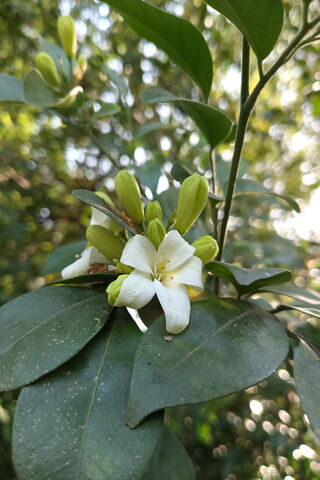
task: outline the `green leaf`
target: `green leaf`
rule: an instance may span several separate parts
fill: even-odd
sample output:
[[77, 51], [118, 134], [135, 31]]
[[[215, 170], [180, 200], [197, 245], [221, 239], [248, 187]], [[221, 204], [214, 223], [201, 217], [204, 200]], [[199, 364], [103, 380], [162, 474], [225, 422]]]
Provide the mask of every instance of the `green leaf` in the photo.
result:
[[108, 77], [111, 82], [116, 86], [119, 92], [125, 100], [126, 97], [129, 93], [129, 89], [126, 84], [125, 80], [116, 72], [112, 69], [106, 66], [102, 66], [101, 69]]
[[97, 120], [105, 118], [116, 114], [120, 112], [121, 108], [116, 104], [112, 103], [104, 103], [99, 110], [95, 112], [92, 116], [92, 120]]
[[160, 445], [157, 450], [150, 469], [144, 480], [195, 480], [195, 473], [193, 465], [187, 453], [181, 443], [176, 436], [172, 434], [168, 428], [164, 427]]
[[257, 7], [257, 0], [205, 0], [207, 4], [222, 14], [238, 27], [245, 36], [258, 58], [262, 60], [270, 53], [276, 43], [281, 31], [283, 22], [283, 6], [281, 0], [259, 0], [259, 4]]
[[120, 225], [127, 230], [134, 234], [137, 232], [128, 224], [113, 212], [111, 211], [109, 206], [107, 206], [105, 202], [98, 196], [92, 192], [87, 190], [80, 189], [78, 190], [74, 190], [72, 193], [75, 197], [87, 204], [97, 209], [111, 218], [115, 222]]
[[23, 102], [24, 98], [23, 97], [23, 82], [19, 79], [11, 75], [4, 74], [0, 74], [0, 102]]
[[294, 299], [304, 303], [312, 305], [316, 305], [320, 304], [320, 293], [314, 290], [309, 289], [301, 287], [294, 285], [274, 285], [270, 287], [264, 288], [263, 287], [263, 291], [270, 292], [294, 298]]
[[221, 112], [205, 104], [197, 102], [176, 96], [158, 87], [151, 87], [142, 92], [141, 97], [143, 102], [148, 103], [173, 102], [185, 113], [190, 116], [205, 136], [212, 150], [228, 136], [232, 125], [231, 121]]
[[141, 138], [148, 134], [158, 130], [173, 130], [177, 127], [175, 125], [162, 123], [161, 121], [155, 121], [153, 122], [145, 123], [138, 128], [135, 135], [136, 138]]
[[157, 415], [150, 418], [134, 431], [125, 426], [124, 415], [134, 354], [136, 346], [141, 334], [125, 309], [115, 309], [113, 321], [76, 357], [65, 366], [34, 385], [23, 389], [18, 401], [14, 423], [13, 456], [16, 470], [20, 480], [107, 480], [142, 479], [147, 471], [161, 435], [162, 427], [162, 415]]
[[10, 390], [27, 384], [39, 378], [46, 373], [51, 371], [68, 360], [81, 350], [99, 331], [106, 322], [113, 308], [108, 305], [106, 294], [92, 289], [75, 287], [46, 287], [17, 298], [0, 308], [0, 390]]
[[275, 371], [284, 359], [288, 350], [288, 338], [279, 320], [271, 314], [250, 303], [237, 300], [219, 298], [192, 303], [190, 326], [170, 342], [163, 340], [166, 334], [163, 316], [157, 320], [143, 336], [138, 346], [135, 358], [127, 410], [127, 422], [133, 428], [145, 417], [152, 412], [165, 407], [202, 402], [248, 388], [268, 377]]
[[[185, 165], [184, 166], [181, 162], [178, 162], [174, 163], [170, 173], [174, 179], [180, 183], [182, 183], [185, 179], [193, 174], [191, 170]], [[208, 196], [213, 205], [220, 203], [224, 200], [223, 198], [216, 195], [211, 192], [209, 192]]]
[[77, 260], [76, 256], [82, 253], [85, 248], [87, 244], [87, 240], [80, 240], [63, 245], [53, 250], [48, 257], [43, 268], [42, 273], [43, 276], [50, 274], [59, 273], [67, 266]]
[[152, 42], [166, 53], [171, 60], [194, 80], [202, 90], [206, 100], [210, 92], [212, 81], [212, 58], [208, 47], [201, 33], [187, 20], [173, 15], [144, 1], [138, 0], [103, 0], [121, 14], [127, 24], [136, 32], [139, 37], [144, 38]]
[[50, 282], [46, 284], [47, 286], [54, 285], [75, 285], [92, 284], [90, 285], [97, 284], [106, 285], [115, 279], [115, 274], [110, 272], [111, 273], [94, 273], [66, 279], [60, 279]]
[[241, 268], [235, 265], [216, 261], [213, 261], [206, 265], [206, 268], [215, 276], [229, 280], [236, 288], [239, 294], [242, 295], [247, 293], [256, 291], [261, 288], [268, 285], [283, 283], [290, 281], [292, 276], [290, 271], [288, 270], [273, 268], [265, 268], [251, 269]]
[[299, 352], [294, 364], [295, 379], [297, 392], [303, 409], [306, 413], [314, 430], [319, 440], [320, 438], [320, 411], [319, 407], [320, 389], [320, 357], [317, 351], [301, 338], [300, 341]]
[[43, 78], [37, 70], [30, 70], [27, 74], [24, 80], [23, 87], [24, 101], [29, 105], [39, 107], [53, 107], [58, 103], [60, 99], [56, 95], [47, 85]]
[[279, 201], [279, 199], [283, 205], [284, 202], [286, 206], [300, 214], [300, 207], [294, 199], [288, 195], [284, 195], [278, 194], [260, 184], [258, 184], [249, 180], [241, 179], [237, 181], [234, 198], [250, 195], [258, 196], [262, 195], [269, 196], [273, 197]]
[[150, 162], [142, 167], [135, 166], [135, 175], [142, 184], [146, 187], [150, 188], [151, 192], [152, 192], [153, 196], [156, 196], [157, 187], [159, 182], [159, 179], [161, 175], [161, 167], [159, 163], [154, 162]]
[[63, 49], [57, 45], [54, 44], [48, 41], [41, 36], [39, 38], [40, 47], [41, 51], [43, 51], [52, 57], [55, 62], [58, 72], [61, 72], [61, 60], [62, 62], [62, 66], [65, 73], [68, 81], [70, 82], [70, 68], [69, 61]]

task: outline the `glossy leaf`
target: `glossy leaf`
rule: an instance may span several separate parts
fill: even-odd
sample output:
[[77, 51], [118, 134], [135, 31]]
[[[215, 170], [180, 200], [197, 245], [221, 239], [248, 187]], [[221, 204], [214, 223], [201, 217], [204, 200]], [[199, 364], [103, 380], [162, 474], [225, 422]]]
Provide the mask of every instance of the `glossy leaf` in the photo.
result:
[[257, 383], [270, 376], [278, 367], [284, 359], [288, 350], [288, 338], [279, 320], [271, 314], [250, 303], [232, 299], [211, 299], [193, 303], [189, 327], [170, 342], [163, 340], [166, 334], [164, 318], [160, 317], [143, 336], [138, 346], [135, 358], [127, 410], [127, 422], [133, 428], [144, 418], [152, 412], [165, 407], [202, 402], [239, 391]]
[[269, 287], [263, 288], [263, 291], [265, 291], [290, 297], [301, 302], [312, 305], [320, 305], [320, 293], [314, 290], [309, 289], [297, 286], [298, 285], [274, 285]]
[[300, 213], [300, 207], [294, 199], [288, 195], [284, 195], [278, 194], [260, 184], [251, 181], [246, 179], [241, 179], [237, 181], [234, 198], [248, 196], [248, 195], [273, 197], [276, 200], [283, 204], [288, 208], [293, 210], [298, 213]]
[[23, 102], [23, 82], [19, 79], [11, 75], [4, 74], [0, 74], [0, 102]]
[[66, 279], [60, 279], [49, 282], [46, 286], [55, 285], [75, 285], [92, 284], [90, 285], [97, 284], [106, 285], [115, 279], [115, 274], [110, 272], [111, 273], [105, 272], [107, 273], [94, 273]]
[[0, 308], [0, 390], [10, 390], [27, 384], [58, 367], [79, 352], [99, 331], [106, 322], [113, 308], [108, 305], [106, 294], [92, 289], [73, 287], [46, 287], [17, 298]]
[[187, 453], [179, 440], [165, 426], [161, 439], [160, 445], [159, 445], [150, 469], [144, 480], [195, 480], [195, 473], [193, 465]]
[[56, 105], [60, 100], [55, 94], [47, 85], [43, 78], [37, 70], [30, 70], [27, 74], [24, 80], [23, 89], [24, 97], [24, 101], [28, 104], [32, 106], [41, 107], [52, 107]]
[[220, 111], [202, 103], [197, 102], [176, 96], [158, 87], [152, 87], [143, 91], [141, 97], [143, 102], [150, 103], [173, 102], [185, 113], [190, 116], [205, 136], [212, 150], [220, 143], [229, 135], [232, 124], [230, 120]]
[[283, 8], [281, 0], [259, 0], [259, 6], [256, 0], [205, 0], [207, 4], [218, 11], [235, 24], [244, 35], [259, 59], [263, 60], [271, 51], [276, 43], [281, 31], [283, 22]]
[[295, 379], [297, 392], [303, 409], [307, 415], [314, 430], [319, 440], [320, 438], [320, 412], [319, 408], [320, 388], [320, 358], [319, 353], [306, 342], [301, 339], [298, 354], [294, 364]]
[[85, 190], [79, 189], [81, 190], [75, 190], [72, 192], [75, 197], [87, 204], [97, 209], [108, 216], [119, 225], [133, 233], [136, 233], [132, 226], [131, 226], [123, 220], [117, 215], [113, 212], [110, 209], [102, 199], [91, 191]]
[[99, 120], [116, 114], [120, 112], [121, 111], [120, 107], [116, 104], [112, 103], [104, 103], [99, 110], [95, 112], [92, 116], [92, 120]]
[[261, 288], [268, 285], [277, 284], [280, 282], [287, 282], [291, 280], [291, 272], [288, 270], [273, 268], [263, 268], [251, 269], [241, 268], [235, 265], [216, 261], [214, 261], [207, 264], [206, 268], [215, 276], [229, 280], [236, 288], [240, 295], [247, 293], [256, 291]]
[[151, 417], [133, 432], [124, 424], [124, 416], [134, 353], [138, 341], [142, 334], [124, 309], [117, 309], [111, 323], [76, 357], [62, 368], [30, 387], [24, 388], [19, 398], [15, 416], [14, 427], [13, 456], [16, 470], [20, 480], [105, 480], [142, 479], [147, 471], [161, 435], [162, 427], [162, 414]]
[[46, 261], [42, 271], [42, 275], [46, 275], [50, 274], [59, 273], [67, 266], [76, 261], [77, 257], [85, 248], [87, 244], [87, 240], [79, 240], [62, 246], [58, 247], [51, 252]]
[[62, 62], [63, 69], [69, 82], [70, 80], [70, 68], [69, 61], [64, 51], [61, 47], [57, 45], [52, 43], [40, 36], [39, 39], [40, 46], [40, 50], [43, 51], [52, 57], [55, 62], [58, 72], [61, 72], [61, 60]]
[[166, 53], [171, 60], [194, 80], [202, 90], [206, 99], [210, 92], [212, 80], [212, 59], [207, 45], [201, 33], [187, 20], [171, 14], [142, 0], [103, 0], [121, 14], [127, 24], [136, 32], [139, 37], [144, 38], [152, 42]]
[[144, 186], [150, 188], [151, 191], [154, 197], [156, 196], [157, 187], [159, 182], [159, 179], [161, 175], [161, 167], [159, 163], [153, 162], [149, 162], [142, 167], [135, 166], [135, 175], [138, 180], [141, 181]]

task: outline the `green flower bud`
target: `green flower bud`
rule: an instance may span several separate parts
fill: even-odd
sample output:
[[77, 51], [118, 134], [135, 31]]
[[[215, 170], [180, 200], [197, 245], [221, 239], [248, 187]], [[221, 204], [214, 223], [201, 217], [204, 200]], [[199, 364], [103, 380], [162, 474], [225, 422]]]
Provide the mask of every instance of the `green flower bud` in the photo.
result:
[[76, 55], [77, 45], [77, 36], [75, 26], [72, 17], [68, 16], [61, 16], [58, 18], [57, 27], [59, 36], [63, 47], [66, 54], [69, 59], [73, 59]]
[[108, 301], [110, 305], [114, 305], [117, 300], [120, 293], [121, 288], [124, 281], [128, 276], [129, 275], [119, 275], [116, 280], [109, 284], [109, 285], [106, 290], [106, 292], [108, 295]]
[[76, 71], [77, 78], [81, 79], [87, 69], [87, 58], [82, 55], [80, 55], [77, 62]]
[[144, 214], [143, 207], [140, 195], [140, 190], [137, 182], [134, 176], [130, 174], [127, 170], [121, 170], [115, 178], [115, 187], [117, 195], [125, 211], [130, 218], [137, 224], [142, 224], [144, 219]]
[[108, 259], [115, 259], [119, 260], [121, 256], [124, 247], [124, 243], [116, 236], [111, 232], [105, 228], [99, 225], [91, 225], [87, 228], [86, 235], [87, 239], [90, 244], [96, 247], [98, 251], [104, 255]]
[[194, 174], [183, 181], [179, 194], [176, 224], [176, 230], [181, 234], [186, 233], [198, 218], [206, 204], [208, 199], [208, 184], [206, 178], [197, 174]]
[[160, 205], [158, 201], [152, 201], [154, 202], [150, 202], [146, 205], [145, 214], [145, 215], [147, 223], [150, 223], [151, 221], [152, 220], [158, 218], [156, 219], [162, 220], [162, 210]]
[[157, 250], [159, 246], [166, 234], [166, 230], [162, 222], [157, 218], [152, 220], [151, 221], [148, 226], [147, 235], [151, 242], [152, 242]]
[[216, 256], [219, 250], [218, 245], [215, 239], [210, 236], [203, 236], [198, 239], [191, 244], [196, 249], [194, 255], [200, 258], [203, 264], [204, 265], [208, 263], [213, 260]]
[[116, 264], [116, 268], [119, 273], [122, 274], [130, 274], [133, 270], [133, 268], [120, 262], [117, 262]]
[[50, 85], [60, 86], [61, 82], [60, 77], [58, 73], [56, 65], [52, 57], [46, 53], [42, 52], [37, 55], [35, 60], [37, 68], [40, 72], [47, 83], [52, 84]]

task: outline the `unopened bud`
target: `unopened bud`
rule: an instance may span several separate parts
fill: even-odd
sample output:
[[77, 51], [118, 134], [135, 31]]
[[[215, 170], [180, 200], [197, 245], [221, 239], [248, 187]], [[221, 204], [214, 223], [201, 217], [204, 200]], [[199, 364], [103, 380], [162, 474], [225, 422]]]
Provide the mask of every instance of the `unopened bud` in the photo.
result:
[[49, 84], [57, 86], [60, 86], [61, 81], [57, 69], [56, 65], [52, 57], [46, 53], [42, 52], [37, 55], [35, 60], [37, 68], [40, 72], [45, 80]]
[[198, 239], [191, 244], [196, 249], [194, 255], [200, 258], [203, 264], [204, 265], [208, 263], [213, 260], [216, 256], [219, 250], [218, 245], [215, 239], [210, 236], [203, 236]]
[[208, 184], [206, 178], [197, 174], [194, 174], [183, 181], [179, 194], [176, 224], [176, 230], [181, 234], [186, 233], [198, 218], [206, 204], [208, 199]]
[[81, 79], [87, 69], [87, 58], [82, 55], [81, 54], [78, 58], [76, 69], [76, 74], [77, 78]]
[[71, 59], [75, 58], [76, 54], [77, 46], [77, 36], [75, 26], [72, 17], [68, 16], [61, 16], [58, 18], [57, 27], [59, 36], [64, 50], [68, 58]]
[[137, 224], [143, 224], [144, 214], [143, 207], [140, 195], [140, 190], [137, 182], [134, 176], [130, 174], [127, 170], [123, 170], [119, 172], [115, 178], [115, 189], [118, 197], [122, 206], [129, 217]]
[[157, 250], [159, 246], [166, 234], [166, 231], [164, 226], [160, 219], [152, 219], [148, 226], [147, 235], [150, 240], [153, 244]]
[[97, 250], [105, 256], [109, 261], [115, 259], [119, 260], [121, 256], [124, 247], [124, 243], [120, 239], [107, 229], [100, 225], [89, 225], [86, 232], [86, 236], [89, 243], [97, 248]]
[[162, 210], [159, 202], [157, 201], [152, 201], [154, 202], [150, 202], [146, 205], [145, 214], [147, 223], [150, 223], [153, 219], [157, 219], [162, 220]]
[[128, 276], [129, 275], [119, 275], [116, 280], [109, 284], [109, 285], [106, 290], [106, 292], [108, 295], [108, 301], [110, 305], [115, 305], [120, 293], [122, 285], [124, 281]]
[[133, 268], [120, 262], [117, 262], [116, 264], [116, 268], [119, 273], [122, 274], [130, 274], [133, 270]]

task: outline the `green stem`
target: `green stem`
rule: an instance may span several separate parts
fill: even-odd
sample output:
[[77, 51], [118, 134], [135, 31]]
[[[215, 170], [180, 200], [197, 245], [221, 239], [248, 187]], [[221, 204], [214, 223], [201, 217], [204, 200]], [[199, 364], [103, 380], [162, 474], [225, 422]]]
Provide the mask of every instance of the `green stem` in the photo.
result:
[[242, 68], [241, 91], [241, 99], [240, 97], [241, 106], [244, 104], [249, 95], [249, 80], [250, 58], [250, 47], [245, 37], [243, 37], [242, 52]]
[[[222, 221], [219, 242], [219, 252], [217, 258], [220, 262], [222, 258], [227, 228], [236, 181], [237, 174], [242, 150], [247, 126], [250, 117], [256, 102], [261, 92], [265, 86], [281, 67], [291, 58], [292, 54], [299, 46], [305, 35], [316, 26], [320, 23], [320, 15], [317, 15], [314, 19], [309, 22], [303, 21], [302, 27], [296, 35], [276, 61], [264, 75], [260, 79], [252, 92], [241, 105], [234, 150], [231, 166], [227, 191], [224, 210], [224, 216]], [[247, 68], [243, 63], [242, 72], [242, 83], [246, 82], [243, 75], [247, 73]], [[243, 48], [243, 55], [245, 52], [245, 48]], [[245, 91], [245, 86], [241, 91]]]

